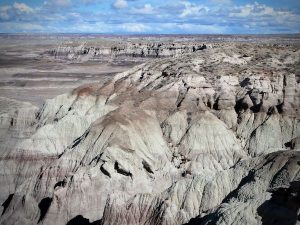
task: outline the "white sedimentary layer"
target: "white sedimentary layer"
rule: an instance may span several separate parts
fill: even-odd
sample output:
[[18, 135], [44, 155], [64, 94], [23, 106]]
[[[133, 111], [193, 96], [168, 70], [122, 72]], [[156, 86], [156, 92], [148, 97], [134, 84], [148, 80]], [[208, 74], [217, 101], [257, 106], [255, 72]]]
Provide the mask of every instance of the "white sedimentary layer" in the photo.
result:
[[[299, 85], [296, 67], [299, 62], [299, 50], [260, 46], [258, 52], [248, 46], [233, 46], [222, 49], [209, 49], [178, 58], [159, 59], [136, 67], [126, 72], [117, 74], [112, 81], [104, 84], [98, 83], [77, 88], [72, 92], [49, 100], [39, 109], [27, 104], [0, 98], [1, 152], [0, 200], [3, 212], [0, 218], [0, 224], [71, 224], [83, 220], [107, 225], [118, 224], [169, 224], [263, 224], [276, 224], [272, 213], [277, 210], [277, 224], [293, 224], [297, 220], [299, 205], [300, 154], [299, 149], [300, 126], [299, 121]], [[287, 52], [290, 56], [287, 61], [275, 61]], [[268, 50], [274, 60], [262, 55]]]

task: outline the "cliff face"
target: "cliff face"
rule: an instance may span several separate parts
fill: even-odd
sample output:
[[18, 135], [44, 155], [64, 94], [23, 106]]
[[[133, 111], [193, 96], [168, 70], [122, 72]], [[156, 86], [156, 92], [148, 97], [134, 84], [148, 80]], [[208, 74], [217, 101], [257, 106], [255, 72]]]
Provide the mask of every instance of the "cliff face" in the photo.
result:
[[172, 44], [162, 43], [132, 43], [128, 43], [118, 44], [114, 44], [108, 47], [102, 47], [88, 46], [85, 44], [81, 44], [77, 46], [72, 45], [67, 43], [60, 46], [47, 52], [49, 55], [53, 56], [58, 59], [79, 60], [99, 60], [108, 61], [113, 59], [122, 58], [132, 58], [152, 58], [173, 57], [177, 57], [183, 54], [190, 53], [202, 50], [207, 48], [207, 46], [203, 44], [202, 45], [190, 43], [176, 43]]
[[[299, 88], [299, 50], [295, 47], [270, 47], [233, 44], [224, 48], [209, 49], [177, 58], [165, 58], [143, 64], [123, 73], [117, 74], [112, 81], [102, 84], [98, 83], [77, 88], [72, 93], [68, 93], [47, 101], [42, 108], [37, 109], [26, 104], [2, 99], [0, 103], [6, 110], [1, 111], [1, 174], [0, 181], [2, 209], [0, 224], [150, 224], [247, 224], [278, 223], [293, 224], [298, 220], [299, 202], [300, 157]], [[274, 212], [279, 217], [274, 220]]]

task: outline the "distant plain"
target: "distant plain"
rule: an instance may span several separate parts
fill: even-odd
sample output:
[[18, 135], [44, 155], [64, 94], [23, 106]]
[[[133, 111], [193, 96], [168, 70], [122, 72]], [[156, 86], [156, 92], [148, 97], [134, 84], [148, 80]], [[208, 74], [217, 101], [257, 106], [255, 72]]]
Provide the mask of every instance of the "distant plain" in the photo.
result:
[[241, 35], [237, 36], [233, 35], [178, 35], [124, 36], [108, 35], [86, 34], [87, 35], [77, 34], [37, 35], [21, 35], [0, 34], [0, 96], [24, 101], [28, 101], [38, 106], [42, 105], [45, 99], [51, 98], [69, 91], [81, 85], [96, 82], [104, 82], [112, 78], [114, 74], [128, 70], [134, 66], [151, 59], [128, 58], [119, 60], [109, 59], [103, 61], [93, 60], [65, 60], [57, 59], [48, 55], [47, 51], [54, 49], [63, 44], [73, 45], [75, 46], [83, 43], [90, 46], [103, 47], [111, 47], [116, 44], [125, 43], [137, 43], [141, 42], [146, 43], [165, 42], [169, 43], [176, 42], [186, 42], [215, 43], [217, 46], [219, 43], [242, 42], [250, 42], [288, 45], [293, 44], [299, 45], [300, 39], [300, 35]]

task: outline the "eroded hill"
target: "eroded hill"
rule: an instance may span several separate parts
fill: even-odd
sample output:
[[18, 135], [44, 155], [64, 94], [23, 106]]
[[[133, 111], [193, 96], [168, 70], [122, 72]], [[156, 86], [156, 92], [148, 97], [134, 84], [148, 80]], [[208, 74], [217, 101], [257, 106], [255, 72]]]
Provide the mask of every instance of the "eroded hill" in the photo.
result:
[[24, 103], [1, 98], [1, 156], [0, 199], [2, 206], [1, 224], [127, 224], [170, 224], [295, 224], [299, 218], [300, 139], [299, 108], [299, 57], [300, 49], [296, 47], [255, 45], [251, 44], [228, 44], [223, 47], [208, 49], [179, 57], [159, 59], [137, 66], [126, 72], [117, 74], [114, 79], [107, 82], [82, 86], [73, 91], [49, 100], [39, 109]]

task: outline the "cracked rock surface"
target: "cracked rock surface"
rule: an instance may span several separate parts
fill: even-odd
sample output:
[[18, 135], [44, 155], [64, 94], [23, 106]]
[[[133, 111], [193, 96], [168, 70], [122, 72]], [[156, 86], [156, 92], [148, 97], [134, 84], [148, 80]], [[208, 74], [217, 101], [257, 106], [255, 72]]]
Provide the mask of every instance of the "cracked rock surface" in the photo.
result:
[[121, 224], [126, 225], [235, 224], [299, 224], [300, 168], [300, 121], [299, 113], [300, 99], [299, 90], [300, 48], [296, 46], [280, 46], [244, 44], [227, 44], [174, 58], [156, 59], [119, 74], [107, 82], [81, 86], [73, 91], [49, 100], [40, 108], [14, 100], [0, 98], [0, 169], [0, 202], [2, 206], [0, 224], [14, 225], [21, 224], [99, 224], [106, 225]]

